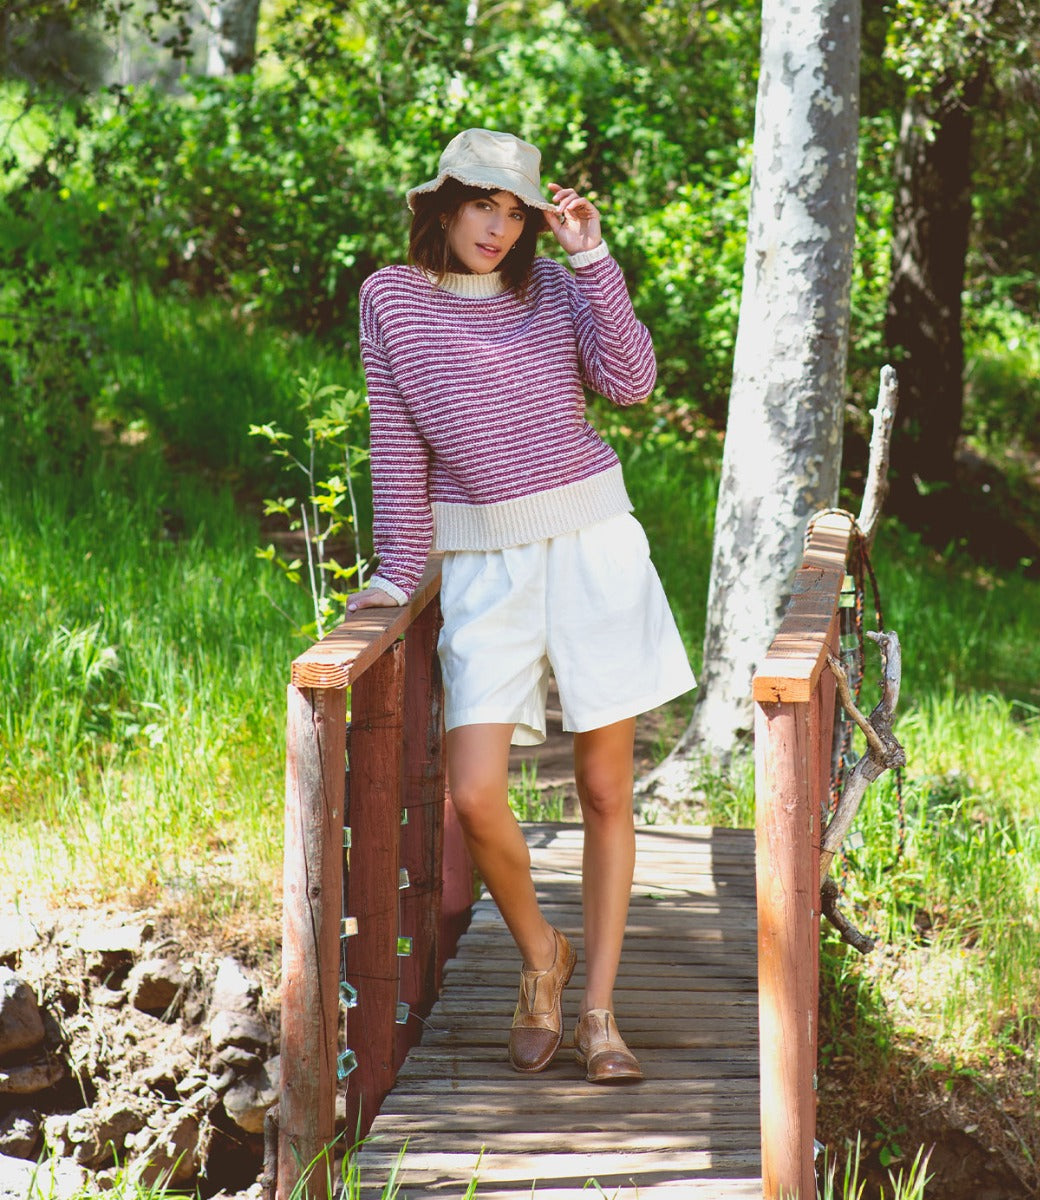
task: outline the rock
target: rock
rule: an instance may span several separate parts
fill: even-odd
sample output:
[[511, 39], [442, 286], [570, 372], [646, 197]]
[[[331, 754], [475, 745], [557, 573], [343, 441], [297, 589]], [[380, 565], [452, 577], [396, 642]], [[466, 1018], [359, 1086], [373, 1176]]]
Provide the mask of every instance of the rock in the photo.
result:
[[85, 1189], [87, 1182], [87, 1175], [82, 1168], [66, 1160], [58, 1159], [46, 1162], [41, 1166], [37, 1163], [0, 1154], [0, 1200], [23, 1200], [32, 1193], [46, 1195], [49, 1200], [66, 1200]]
[[31, 921], [26, 917], [13, 914], [0, 914], [0, 960], [16, 959], [20, 953], [31, 948], [38, 939], [37, 931]]
[[246, 1074], [259, 1066], [262, 1060], [259, 1055], [235, 1045], [229, 1045], [224, 1047], [212, 1057], [211, 1067], [212, 1073], [219, 1074], [226, 1068], [230, 1068], [241, 1074]]
[[33, 1109], [17, 1108], [0, 1118], [0, 1156], [8, 1156], [20, 1159], [29, 1159], [34, 1158], [41, 1134], [41, 1121], [39, 1115]]
[[45, 1033], [42, 1015], [33, 992], [27, 983], [8, 967], [0, 966], [0, 1057], [38, 1046], [43, 1042]]
[[165, 1014], [190, 981], [190, 970], [177, 961], [162, 958], [143, 960], [132, 969], [127, 980], [127, 990], [130, 1002], [138, 1010], [154, 1014]]
[[219, 1053], [229, 1046], [234, 1046], [247, 1051], [265, 1053], [270, 1047], [272, 1038], [266, 1024], [256, 1015], [247, 1013], [220, 1011], [213, 1018], [210, 1024], [210, 1039], [215, 1051]]
[[261, 993], [260, 984], [246, 975], [236, 960], [227, 956], [220, 962], [215, 980], [211, 1008], [217, 1011], [240, 1012], [254, 1012]]
[[127, 923], [114, 926], [101, 924], [85, 927], [65, 939], [66, 944], [73, 945], [88, 955], [113, 956], [132, 959], [141, 953], [144, 943], [154, 935], [154, 925], [149, 921], [137, 923]]
[[148, 921], [114, 925], [108, 924], [98, 924], [67, 932], [62, 939], [64, 943], [82, 951], [86, 959], [88, 972], [93, 978], [109, 983], [125, 975], [154, 933], [154, 926]]
[[96, 1006], [115, 1009], [120, 1007], [127, 1001], [127, 992], [121, 988], [112, 988], [102, 984], [93, 988], [91, 994], [91, 1003]]
[[83, 1109], [71, 1114], [64, 1132], [64, 1140], [74, 1145], [73, 1157], [80, 1165], [96, 1168], [108, 1165], [120, 1157], [126, 1136], [143, 1128], [146, 1123], [147, 1115], [124, 1101], [114, 1101], [94, 1109]]
[[234, 1084], [226, 1091], [223, 1098], [224, 1108], [228, 1115], [237, 1125], [248, 1133], [257, 1134], [263, 1133], [266, 1112], [278, 1100], [280, 1080], [280, 1060], [277, 1056]]
[[0, 1095], [29, 1095], [41, 1092], [61, 1081], [65, 1077], [66, 1069], [63, 1060], [52, 1058], [19, 1065], [11, 1065], [0, 1068]]
[[195, 1115], [181, 1108], [157, 1132], [144, 1130], [128, 1138], [127, 1145], [136, 1147], [141, 1157], [148, 1164], [139, 1168], [141, 1181], [149, 1186], [162, 1179], [167, 1186], [185, 1182], [193, 1177], [198, 1170], [199, 1124]]

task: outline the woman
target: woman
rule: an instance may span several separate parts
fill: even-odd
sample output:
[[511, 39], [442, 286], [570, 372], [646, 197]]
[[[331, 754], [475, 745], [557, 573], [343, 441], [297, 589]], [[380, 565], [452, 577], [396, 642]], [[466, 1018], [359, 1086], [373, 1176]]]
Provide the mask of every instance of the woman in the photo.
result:
[[[643, 1074], [612, 1018], [614, 991], [634, 870], [633, 752], [636, 715], [694, 687], [693, 676], [625, 488], [617, 456], [584, 420], [586, 385], [622, 406], [645, 401], [657, 372], [650, 337], [633, 313], [622, 274], [602, 240], [598, 209], [573, 189], [550, 183], [551, 201], [541, 192], [539, 151], [509, 134], [473, 128], [454, 137], [441, 156], [438, 175], [406, 194], [413, 213], [408, 266], [389, 266], [371, 276], [361, 288], [361, 346], [369, 393], [375, 542], [380, 568], [367, 589], [351, 598], [349, 609], [405, 603], [418, 582], [431, 547], [443, 552], [441, 660], [444, 678], [449, 789], [472, 857], [521, 952], [524, 964], [508, 1050], [515, 1070], [534, 1073], [547, 1067], [563, 1039], [562, 993], [577, 959], [565, 935], [548, 924], [537, 903], [526, 842], [506, 800], [509, 745], [539, 743], [545, 738], [545, 703], [550, 665], [557, 679], [566, 730], [573, 731], [576, 782], [584, 821], [583, 889], [586, 984], [575, 1034], [575, 1052], [591, 1083], [639, 1080]], [[547, 228], [566, 252], [570, 268], [535, 254], [536, 237]]]

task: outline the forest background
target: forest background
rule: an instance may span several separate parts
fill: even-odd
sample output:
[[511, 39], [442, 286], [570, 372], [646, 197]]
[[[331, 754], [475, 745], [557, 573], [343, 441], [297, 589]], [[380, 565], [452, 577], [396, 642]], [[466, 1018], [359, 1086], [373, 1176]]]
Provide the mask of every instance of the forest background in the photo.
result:
[[[277, 944], [285, 678], [302, 639], [333, 620], [369, 551], [364, 396], [356, 339], [356, 289], [370, 271], [405, 254], [405, 188], [432, 176], [441, 146], [465, 124], [514, 130], [542, 147], [545, 179], [559, 177], [589, 192], [603, 208], [608, 239], [658, 347], [660, 384], [644, 411], [618, 415], [594, 403], [594, 420], [617, 448], [695, 666], [699, 665], [717, 479], [741, 282], [758, 47], [758, 9], [753, 3], [585, 2], [261, 4], [258, 30], [235, 45], [212, 34], [195, 6], [16, 1], [0, 16], [0, 265], [0, 678], [0, 824], [5, 904], [152, 904], [269, 957]], [[1038, 30], [1026, 6], [900, 0], [864, 6], [860, 166], [843, 501], [855, 508], [879, 365], [907, 359], [905, 315], [939, 293], [957, 298], [915, 324], [931, 330], [935, 357], [902, 409], [890, 510], [876, 552], [887, 621], [907, 647], [902, 734], [911, 761], [901, 789], [886, 781], [868, 805], [844, 886], [862, 921], [882, 937], [882, 951], [863, 963], [825, 944], [821, 1119], [835, 1143], [861, 1129], [882, 1167], [911, 1154], [938, 1112], [1023, 1190], [1038, 1182], [1036, 940], [1040, 886], [1037, 578], [1040, 573], [1040, 286]], [[750, 823], [750, 770], [740, 755], [726, 772], [707, 766], [689, 817]], [[331, 532], [313, 603], [300, 513]], [[929, 245], [937, 287], [897, 295], [916, 248]], [[941, 222], [964, 210], [964, 247]]]

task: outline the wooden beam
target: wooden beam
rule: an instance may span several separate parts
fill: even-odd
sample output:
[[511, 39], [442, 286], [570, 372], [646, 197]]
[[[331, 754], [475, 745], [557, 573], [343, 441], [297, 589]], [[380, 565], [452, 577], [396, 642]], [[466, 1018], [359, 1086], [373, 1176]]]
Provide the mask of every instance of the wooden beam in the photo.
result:
[[761, 703], [808, 702], [825, 665], [832, 619], [838, 604], [852, 530], [852, 519], [845, 513], [827, 513], [816, 520], [801, 566], [796, 575], [788, 608], [780, 628], [753, 679], [753, 698]]
[[821, 755], [819, 728], [813, 729], [809, 704], [756, 704], [756, 861], [758, 930], [759, 1023], [763, 1200], [813, 1200], [815, 1193], [814, 1157], [819, 949], [819, 852], [820, 832], [817, 761]]
[[438, 593], [440, 584], [440, 557], [432, 556], [418, 588], [407, 604], [399, 607], [367, 608], [354, 613], [341, 625], [309, 648], [292, 663], [291, 681], [299, 687], [346, 688], [375, 662], [383, 652], [402, 636], [422, 611]]
[[314, 1164], [302, 1197], [327, 1197], [332, 1165], [322, 1155], [334, 1137], [338, 1017], [339, 941], [342, 887], [345, 744], [345, 694], [341, 691], [311, 690], [288, 686], [283, 922], [281, 1060], [277, 1194], [280, 1200], [287, 1200], [308, 1168]]
[[365, 1135], [395, 1077], [396, 1009], [399, 991], [399, 913], [400, 824], [403, 789], [403, 742], [405, 655], [404, 642], [393, 643], [357, 680], [352, 690], [352, 715], [349, 733], [349, 796], [347, 820], [352, 832], [347, 889], [348, 915], [357, 920], [358, 932], [347, 944], [347, 979], [357, 991], [357, 1006], [347, 1012], [346, 1043], [356, 1054], [358, 1066], [347, 1079], [346, 1119], [349, 1138]]
[[440, 623], [439, 601], [431, 602], [408, 631], [405, 641], [404, 749], [404, 811], [408, 822], [401, 827], [401, 865], [408, 875], [408, 885], [401, 893], [401, 932], [413, 939], [413, 955], [401, 960], [401, 997], [411, 1010], [407, 1023], [398, 1027], [396, 1066], [400, 1066], [409, 1048], [419, 1040], [422, 1027], [417, 1016], [427, 1016], [437, 996], [439, 937], [441, 914], [445, 786], [443, 694], [437, 648]]

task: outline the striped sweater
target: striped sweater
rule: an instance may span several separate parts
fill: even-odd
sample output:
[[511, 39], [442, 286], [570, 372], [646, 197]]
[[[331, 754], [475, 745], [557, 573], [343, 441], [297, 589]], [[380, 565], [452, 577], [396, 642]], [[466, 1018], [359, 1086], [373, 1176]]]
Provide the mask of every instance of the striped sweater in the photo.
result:
[[506, 288], [499, 274], [450, 276], [436, 287], [416, 268], [390, 265], [368, 278], [361, 288], [361, 347], [369, 397], [375, 545], [380, 571], [370, 582], [403, 604], [417, 585], [430, 550], [496, 549], [541, 540], [631, 510], [617, 456], [585, 419], [585, 385], [622, 406], [645, 401], [655, 383], [656, 367], [649, 331], [635, 318], [621, 270], [602, 245], [570, 259], [574, 273], [552, 259], [536, 258], [525, 300]]

